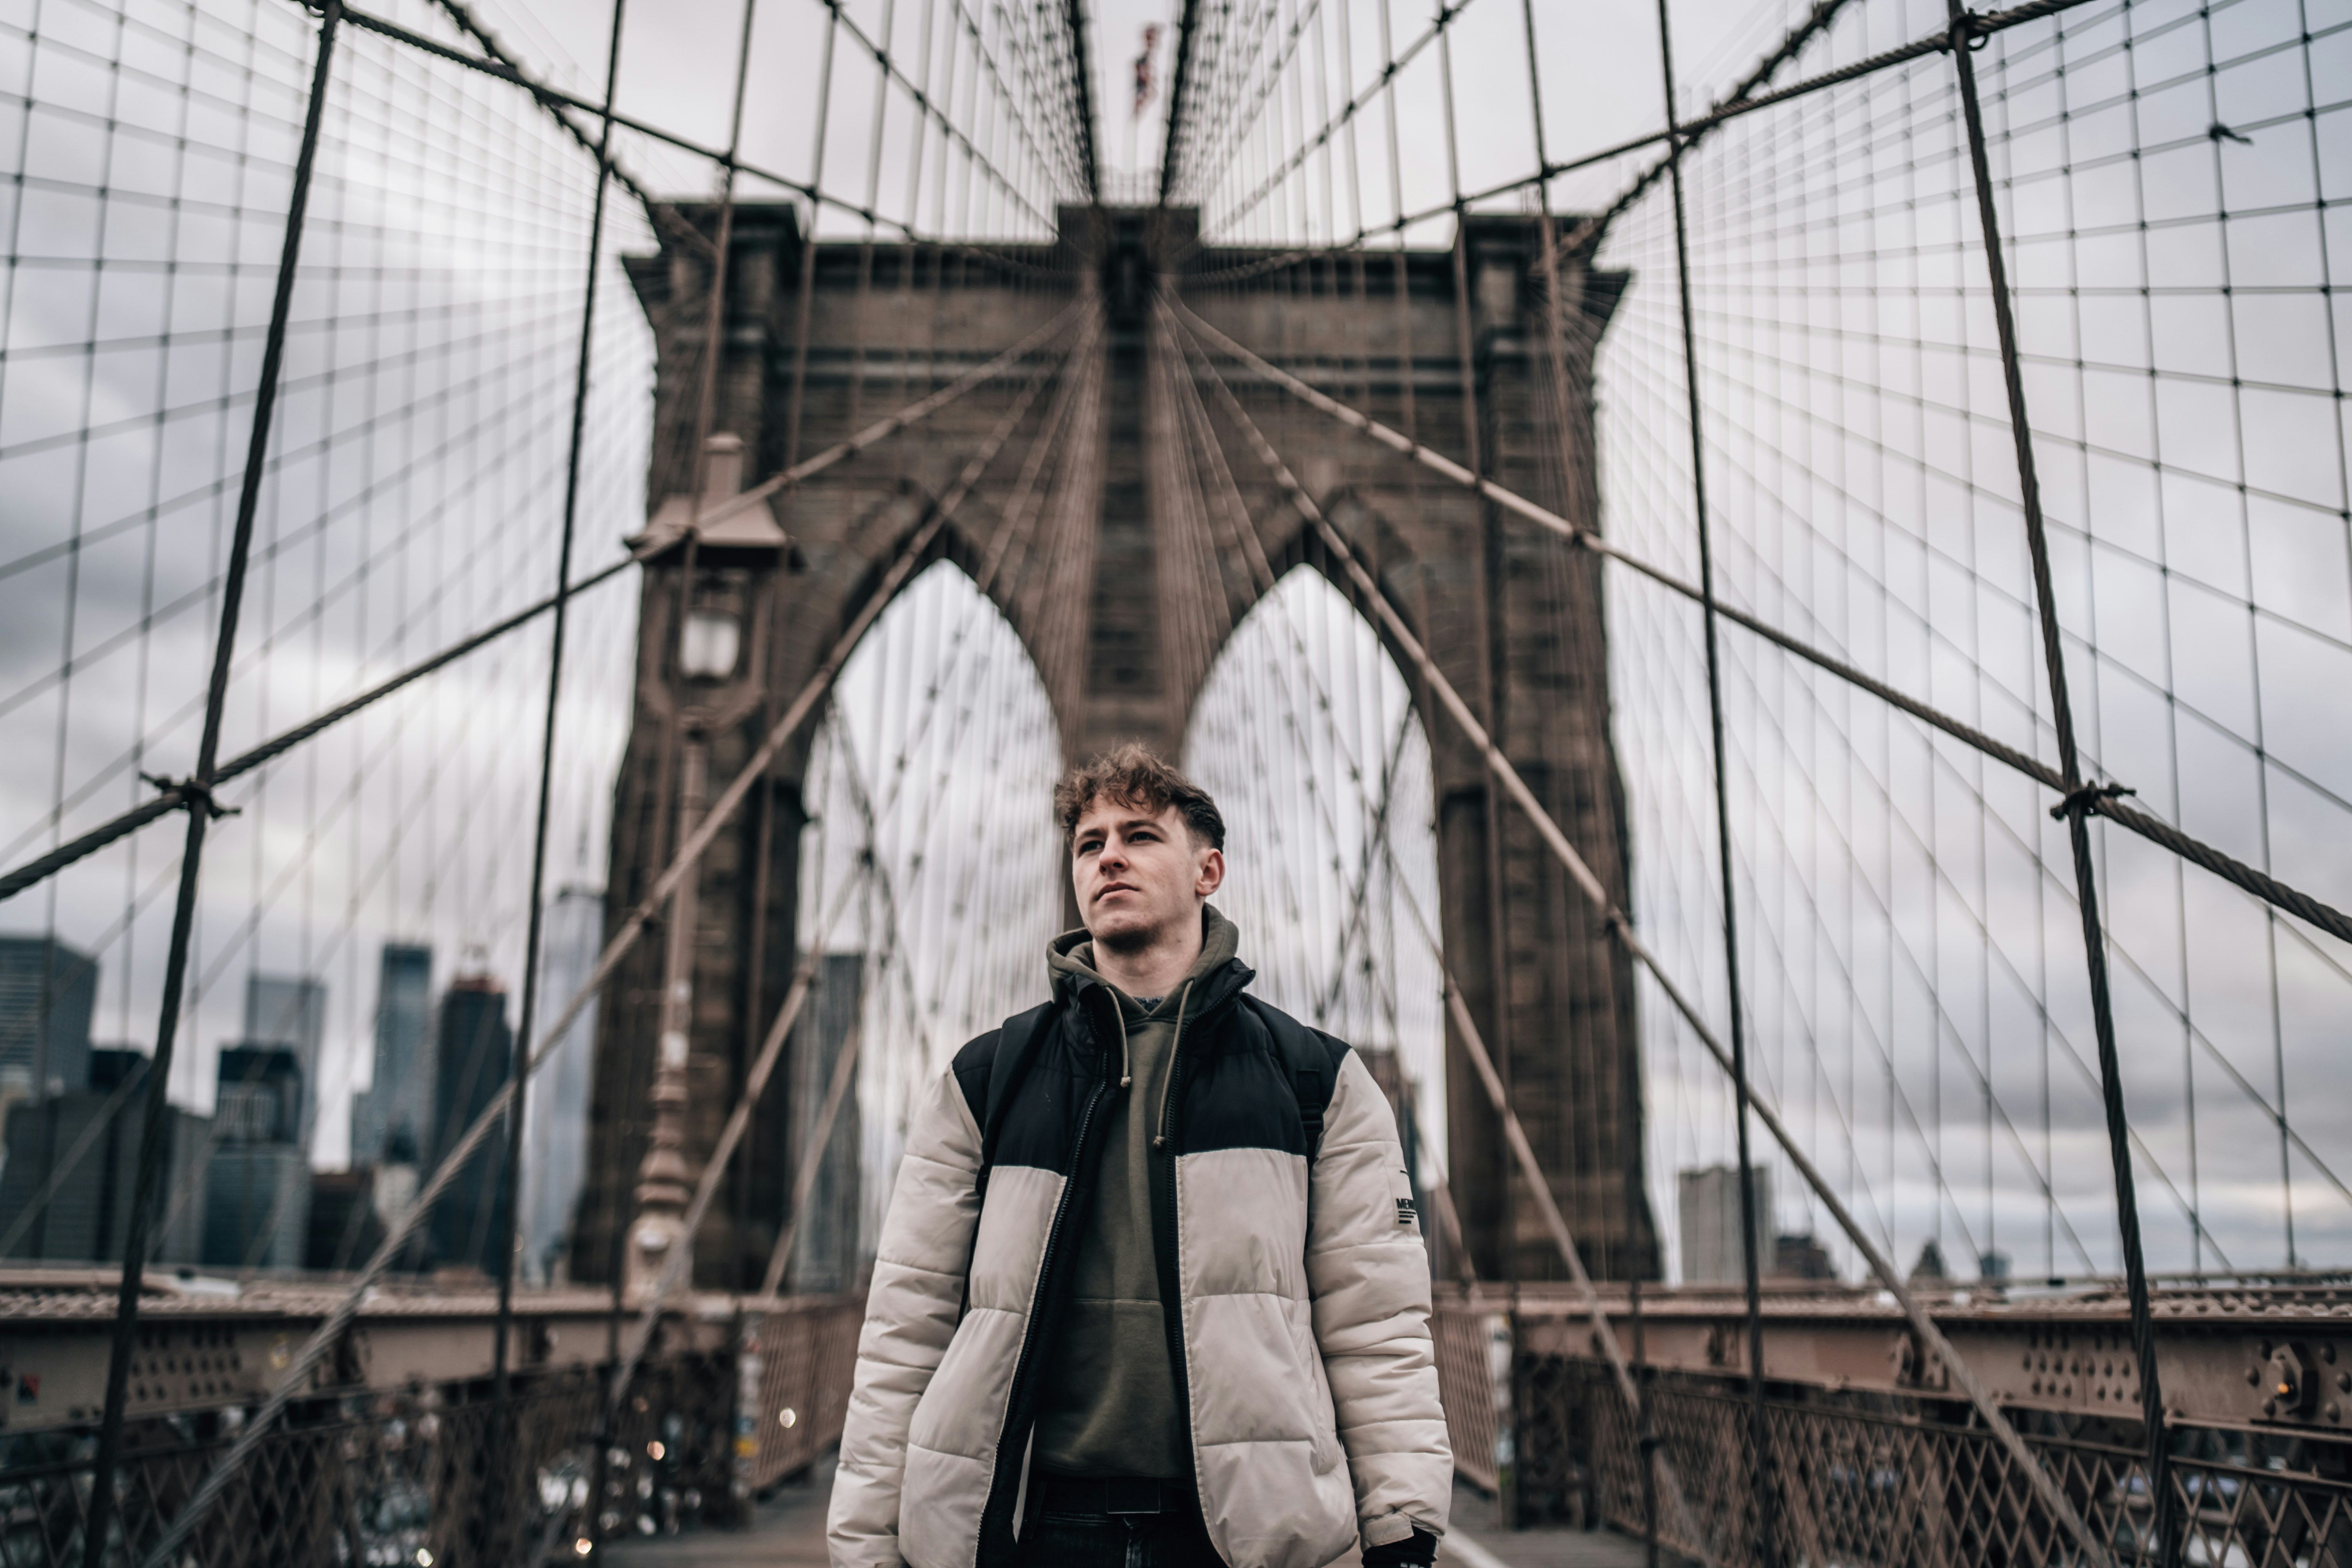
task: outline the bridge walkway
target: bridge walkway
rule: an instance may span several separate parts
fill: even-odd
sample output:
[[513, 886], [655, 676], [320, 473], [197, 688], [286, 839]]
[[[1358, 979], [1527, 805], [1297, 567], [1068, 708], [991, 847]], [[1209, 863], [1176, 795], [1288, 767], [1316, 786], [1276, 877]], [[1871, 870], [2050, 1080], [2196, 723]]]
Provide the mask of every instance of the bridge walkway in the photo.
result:
[[[603, 1552], [604, 1568], [824, 1568], [824, 1522], [832, 1474], [830, 1458], [817, 1466], [807, 1479], [782, 1486], [759, 1508], [753, 1528], [746, 1531], [698, 1531], [676, 1536], [609, 1543]], [[1496, 1528], [1494, 1504], [1468, 1487], [1456, 1486], [1454, 1531], [1439, 1561], [1469, 1568], [1642, 1568], [1643, 1553], [1641, 1542], [1612, 1532], [1551, 1529], [1513, 1532]], [[1352, 1552], [1330, 1568], [1356, 1568], [1358, 1559]], [[1661, 1561], [1670, 1567], [1680, 1560], [1665, 1552]]]

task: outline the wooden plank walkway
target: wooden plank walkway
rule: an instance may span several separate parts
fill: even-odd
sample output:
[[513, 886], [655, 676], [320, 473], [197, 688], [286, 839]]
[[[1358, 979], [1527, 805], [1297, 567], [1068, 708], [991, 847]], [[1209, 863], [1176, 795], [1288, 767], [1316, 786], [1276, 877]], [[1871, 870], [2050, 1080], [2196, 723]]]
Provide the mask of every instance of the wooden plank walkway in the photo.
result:
[[[612, 1543], [600, 1556], [606, 1568], [823, 1568], [827, 1563], [824, 1531], [833, 1468], [829, 1460], [817, 1467], [806, 1480], [783, 1486], [760, 1508], [753, 1529], [744, 1531], [703, 1531], [675, 1536]], [[1464, 1568], [1643, 1568], [1642, 1543], [1613, 1532], [1554, 1530], [1507, 1531], [1495, 1527], [1493, 1504], [1466, 1487], [1456, 1487], [1454, 1531], [1440, 1555], [1440, 1563], [1459, 1563]], [[1358, 1568], [1352, 1552], [1330, 1568]], [[1662, 1560], [1670, 1568], [1677, 1561], [1669, 1554]]]

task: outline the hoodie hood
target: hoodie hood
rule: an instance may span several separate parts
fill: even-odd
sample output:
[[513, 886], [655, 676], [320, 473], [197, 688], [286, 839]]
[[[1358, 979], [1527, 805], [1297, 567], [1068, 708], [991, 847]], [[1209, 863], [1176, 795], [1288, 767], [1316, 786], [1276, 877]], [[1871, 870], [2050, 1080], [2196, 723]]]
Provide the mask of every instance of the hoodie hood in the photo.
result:
[[[1239, 928], [1213, 905], [1203, 904], [1203, 947], [1192, 966], [1170, 994], [1180, 994], [1186, 985], [1207, 982], [1191, 1016], [1197, 1016], [1247, 984], [1255, 973], [1238, 960]], [[1129, 1003], [1134, 1000], [1097, 973], [1090, 934], [1081, 927], [1053, 939], [1048, 951], [1049, 973], [1056, 1000], [1083, 994], [1088, 985], [1099, 985]]]

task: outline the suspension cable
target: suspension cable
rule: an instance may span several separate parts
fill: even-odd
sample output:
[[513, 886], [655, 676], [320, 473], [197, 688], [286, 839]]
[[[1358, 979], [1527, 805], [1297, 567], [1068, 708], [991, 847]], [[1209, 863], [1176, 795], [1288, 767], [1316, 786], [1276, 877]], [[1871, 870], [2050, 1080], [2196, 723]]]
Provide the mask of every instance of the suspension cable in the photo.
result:
[[[502, 1169], [507, 1198], [499, 1253], [498, 1309], [493, 1338], [493, 1440], [497, 1452], [509, 1452], [512, 1447], [509, 1361], [515, 1271], [522, 1205], [523, 1145], [529, 1079], [527, 1054], [540, 1001], [548, 845], [569, 608], [573, 591], [571, 575], [580, 491], [608, 185], [612, 164], [610, 107], [616, 96], [625, 0], [613, 0], [604, 97], [607, 107], [596, 145], [596, 165], [561, 531], [529, 885], [521, 997], [509, 1075], [515, 1091]], [[489, 1547], [494, 1521], [503, 1515], [510, 1467], [500, 1467], [483, 1493], [481, 1540]]]
[[[1669, 152], [1666, 161], [1670, 179], [1685, 386], [1690, 449], [1693, 526], [1696, 534], [1712, 760], [1728, 1035], [1733, 1088], [1744, 1306], [1748, 1343], [1748, 1433], [1756, 1509], [1756, 1548], [1762, 1568], [1773, 1568], [1778, 1560], [1777, 1505], [1766, 1419], [1757, 1176], [1751, 1156], [1748, 1023], [1738, 928], [1737, 875], [1733, 856], [1714, 548], [1706, 481], [1706, 455], [1683, 163], [1687, 143], [1678, 130], [1669, 0], [1656, 0]], [[1842, 0], [1822, 0], [1814, 7], [1814, 21], [1823, 23]]]
[[1948, 0], [1953, 58], [1959, 88], [2009, 412], [2045, 670], [2060, 760], [2062, 800], [2051, 814], [2067, 823], [2083, 940], [2141, 1407], [2146, 1478], [2155, 1515], [2156, 1553], [2160, 1568], [2171, 1568], [2179, 1554], [2168, 1473], [2169, 1452], [2106, 960], [2106, 946], [2085, 807], [2114, 787], [2086, 786], [2081, 769], [2015, 322], [1973, 60], [1973, 21], [1959, 0]]
[[146, 1097], [140, 1151], [125, 1237], [103, 1408], [85, 1527], [84, 1568], [104, 1568], [116, 1504], [116, 1474], [121, 1459], [150, 1226], [163, 1175], [170, 1074], [174, 1054], [207, 829], [218, 808], [214, 797], [218, 748], [310, 195], [341, 18], [341, 0], [326, 0], [315, 42], [312, 78], [283, 235], [207, 693], [204, 727], [194, 770], [182, 786], [186, 829], [154, 1051], [146, 1076]]

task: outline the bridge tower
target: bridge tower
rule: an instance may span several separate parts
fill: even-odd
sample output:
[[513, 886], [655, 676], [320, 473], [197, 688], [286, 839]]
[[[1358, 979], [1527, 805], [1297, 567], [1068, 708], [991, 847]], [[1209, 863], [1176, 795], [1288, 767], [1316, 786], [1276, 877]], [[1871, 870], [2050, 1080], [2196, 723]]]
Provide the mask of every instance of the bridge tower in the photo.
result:
[[[1177, 754], [1211, 658], [1168, 630], [1184, 596], [1220, 598], [1223, 625], [1238, 623], [1274, 577], [1301, 565], [1348, 584], [1222, 410], [1212, 420], [1265, 559], [1219, 558], [1205, 583], [1170, 549], [1154, 466], [1176, 460], [1149, 389], [1174, 340], [1154, 327], [1153, 289], [1341, 397], [1579, 521], [1595, 523], [1590, 361], [1624, 279], [1563, 261], [1555, 339], [1535, 218], [1472, 217], [1454, 248], [1262, 268], [1263, 254], [1201, 247], [1191, 210], [1063, 208], [1057, 239], [992, 260], [943, 247], [806, 241], [790, 204], [737, 204], [704, 491], [719, 497], [851, 433], [998, 354], [1079, 300], [1101, 329], [1062, 371], [1079, 406], [1057, 426], [1044, 396], [932, 550], [979, 580], [1036, 663], [1070, 758], [1134, 737]], [[629, 268], [658, 342], [651, 541], [678, 538], [643, 571], [635, 721], [616, 786], [610, 907], [629, 909], [668, 859], [698, 782], [729, 778], [871, 595], [885, 564], [1012, 404], [1017, 376], [950, 404], [920, 428], [732, 518], [685, 556], [710, 249], [671, 239]], [[1603, 614], [1594, 558], [1511, 518], [1229, 365], [1233, 391], [1342, 532], [1618, 900], [1626, 898], [1625, 806], [1611, 742]], [[1402, 657], [1434, 753], [1444, 954], [1596, 1275], [1655, 1272], [1646, 1218], [1629, 1226], [1627, 1160], [1639, 1158], [1641, 1117], [1631, 972], [1528, 825], [1489, 791], [1486, 763], [1422, 695]], [[666, 942], [641, 942], [604, 994], [587, 1179], [575, 1227], [574, 1276], [646, 1268], [630, 1223], [672, 1224], [790, 983], [809, 725], [793, 740], [700, 866], [679, 951], [690, 988], [667, 1049], [685, 1051], [684, 1074], [660, 1074]], [[1462, 1052], [1449, 1049], [1450, 1184], [1481, 1277], [1552, 1279], [1562, 1272]], [[722, 1289], [755, 1284], [784, 1215], [793, 1151], [779, 1081], [694, 1244], [696, 1283]], [[1018, 574], [990, 555], [990, 534], [1027, 465], [1045, 478], [1034, 560]], [[687, 224], [715, 235], [716, 209], [685, 207]], [[1054, 448], [1024, 461], [1046, 429]]]

